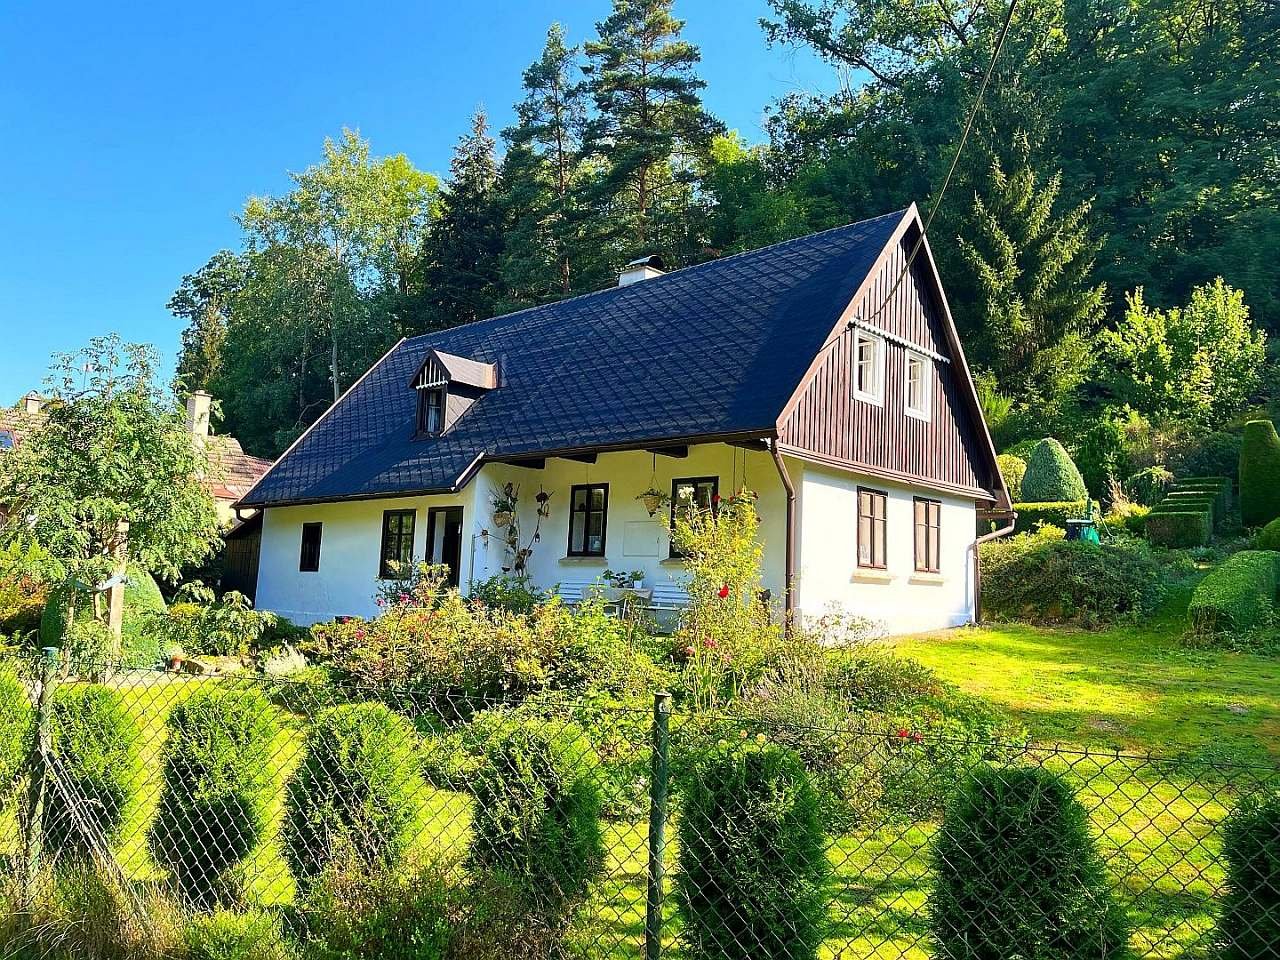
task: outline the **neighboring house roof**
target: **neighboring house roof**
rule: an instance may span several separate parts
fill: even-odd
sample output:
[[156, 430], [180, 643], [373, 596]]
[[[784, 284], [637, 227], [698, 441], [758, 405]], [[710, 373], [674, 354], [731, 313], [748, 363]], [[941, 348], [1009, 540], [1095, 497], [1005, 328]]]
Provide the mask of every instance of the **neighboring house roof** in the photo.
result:
[[[913, 208], [633, 283], [402, 341], [394, 347], [288, 450], [240, 504], [248, 507], [451, 491], [463, 485], [480, 462], [597, 449], [628, 449], [645, 445], [775, 435], [779, 417], [847, 307], [905, 218], [917, 216]], [[498, 387], [480, 397], [454, 425], [437, 437], [416, 437], [416, 392], [408, 387], [431, 352], [497, 365]]]
[[211, 494], [215, 499], [237, 501], [246, 495], [271, 467], [273, 461], [245, 454], [237, 438], [223, 435], [211, 435], [206, 440], [210, 463], [209, 488]]

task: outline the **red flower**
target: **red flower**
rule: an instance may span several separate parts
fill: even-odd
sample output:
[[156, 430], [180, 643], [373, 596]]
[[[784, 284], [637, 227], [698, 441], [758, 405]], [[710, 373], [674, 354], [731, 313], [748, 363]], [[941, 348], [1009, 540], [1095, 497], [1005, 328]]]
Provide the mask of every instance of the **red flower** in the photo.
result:
[[366, 631], [362, 628], [358, 628], [355, 632], [355, 637], [359, 640], [363, 640], [366, 636]]
[[717, 493], [712, 495], [711, 501], [712, 505], [716, 505], [720, 503], [721, 499], [720, 495]]
[[401, 593], [398, 598], [398, 601], [402, 604], [406, 604], [410, 601], [410, 596], [406, 593]]
[[911, 732], [904, 728], [900, 728], [897, 732], [896, 737], [903, 739], [909, 738]]
[[912, 733], [912, 738], [913, 742], [918, 743], [922, 743], [924, 738], [922, 734], [918, 732]]
[[376, 605], [379, 607], [384, 607], [386, 604], [386, 600], [380, 597], [376, 599]]
[[730, 592], [728, 585], [723, 585], [718, 592], [719, 598], [724, 599], [728, 597]]
[[710, 649], [714, 649], [717, 645], [716, 641], [712, 638], [708, 637], [704, 639], [703, 644], [704, 648]]
[[684, 652], [687, 656], [691, 657], [696, 653], [695, 649], [691, 644], [685, 648]]

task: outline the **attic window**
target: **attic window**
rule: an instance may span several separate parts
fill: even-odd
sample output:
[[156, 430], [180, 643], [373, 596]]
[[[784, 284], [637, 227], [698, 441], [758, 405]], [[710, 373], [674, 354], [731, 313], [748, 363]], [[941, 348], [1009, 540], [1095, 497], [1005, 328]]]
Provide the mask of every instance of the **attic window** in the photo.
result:
[[417, 429], [418, 435], [433, 435], [438, 434], [443, 430], [446, 393], [446, 388], [442, 386], [420, 387], [418, 393]]
[[883, 404], [884, 389], [885, 342], [883, 338], [857, 329], [854, 338], [853, 367], [854, 398], [875, 404]]

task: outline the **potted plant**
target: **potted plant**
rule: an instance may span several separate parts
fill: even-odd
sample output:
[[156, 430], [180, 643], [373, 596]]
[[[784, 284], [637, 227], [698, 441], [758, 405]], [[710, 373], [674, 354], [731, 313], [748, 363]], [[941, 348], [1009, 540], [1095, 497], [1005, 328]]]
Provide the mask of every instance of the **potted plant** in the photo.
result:
[[626, 571], [615, 571], [608, 569], [601, 575], [611, 586], [618, 590], [635, 589], [643, 589], [644, 571], [640, 570]]
[[650, 517], [653, 517], [659, 508], [670, 499], [668, 495], [651, 484], [648, 488], [638, 495], [636, 499], [641, 501], [648, 513]]
[[491, 495], [494, 525], [499, 529], [503, 529], [510, 525], [514, 517], [518, 504], [518, 487], [509, 481], [501, 489]]

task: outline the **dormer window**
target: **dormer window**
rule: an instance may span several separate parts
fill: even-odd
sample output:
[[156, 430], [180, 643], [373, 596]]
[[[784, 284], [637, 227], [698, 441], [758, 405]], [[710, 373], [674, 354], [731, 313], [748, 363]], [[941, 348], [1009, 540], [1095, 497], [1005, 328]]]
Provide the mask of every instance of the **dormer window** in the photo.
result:
[[443, 386], [419, 388], [418, 396], [417, 431], [419, 435], [437, 435], [443, 430], [446, 391]]

